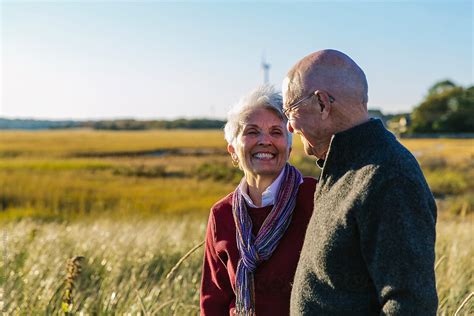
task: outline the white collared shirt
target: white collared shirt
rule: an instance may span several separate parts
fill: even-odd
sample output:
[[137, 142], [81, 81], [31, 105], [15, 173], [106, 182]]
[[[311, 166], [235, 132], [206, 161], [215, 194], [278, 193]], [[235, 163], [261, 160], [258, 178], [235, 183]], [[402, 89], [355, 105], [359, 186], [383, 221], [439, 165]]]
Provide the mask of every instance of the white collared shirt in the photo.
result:
[[[262, 194], [262, 205], [259, 207], [265, 207], [269, 205], [274, 205], [282, 181], [285, 168], [284, 167], [278, 176], [266, 189]], [[249, 207], [257, 208], [260, 206], [256, 206], [248, 194], [248, 184], [245, 182], [243, 187], [242, 194], [245, 200]], [[300, 184], [304, 181], [301, 180]]]

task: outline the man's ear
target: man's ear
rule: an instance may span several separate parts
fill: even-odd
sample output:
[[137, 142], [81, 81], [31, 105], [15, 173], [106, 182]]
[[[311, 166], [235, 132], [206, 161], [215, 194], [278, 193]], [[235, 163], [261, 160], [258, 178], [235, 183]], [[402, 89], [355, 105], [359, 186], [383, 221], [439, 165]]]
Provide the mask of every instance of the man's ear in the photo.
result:
[[321, 119], [324, 120], [328, 118], [330, 113], [332, 109], [332, 103], [330, 102], [330, 98], [328, 94], [327, 93], [323, 91], [317, 90], [315, 93], [318, 99], [320, 110], [319, 108], [321, 115]]

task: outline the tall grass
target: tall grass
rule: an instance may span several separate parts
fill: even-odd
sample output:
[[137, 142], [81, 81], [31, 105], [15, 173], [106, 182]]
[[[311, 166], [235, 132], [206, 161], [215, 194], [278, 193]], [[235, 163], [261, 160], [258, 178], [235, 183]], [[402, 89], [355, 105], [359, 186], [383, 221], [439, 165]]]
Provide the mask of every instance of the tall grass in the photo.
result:
[[[439, 315], [453, 315], [462, 302], [474, 289], [474, 246], [472, 242], [473, 238], [474, 216], [467, 217], [469, 218], [445, 219], [441, 218], [437, 225], [437, 231], [436, 254], [437, 261], [436, 272], [436, 280], [439, 299]], [[472, 315], [474, 312], [474, 302], [470, 301], [462, 310], [461, 315]]]
[[[58, 313], [63, 310], [64, 294], [68, 289], [72, 289], [71, 305], [68, 310], [72, 313], [83, 311], [93, 314], [131, 313], [173, 315], [188, 315], [197, 313], [202, 256], [202, 249], [191, 255], [175, 272], [172, 278], [167, 280], [166, 276], [182, 256], [192, 247], [204, 238], [205, 220], [191, 217], [184, 219], [163, 217], [148, 221], [140, 220], [116, 221], [103, 219], [70, 223], [62, 222], [39, 223], [28, 220], [12, 223], [3, 228], [8, 236], [7, 249], [7, 262], [2, 263], [1, 272], [8, 276], [0, 286], [4, 288], [4, 311], [8, 314], [26, 314], [30, 315]], [[78, 255], [83, 256], [82, 271], [73, 281], [66, 281], [68, 274], [67, 268], [69, 259]]]
[[[72, 305], [68, 311], [74, 313], [82, 311], [92, 314], [113, 314], [138, 313], [152, 315], [197, 315], [199, 306], [199, 290], [203, 252], [201, 248], [189, 255], [180, 265], [176, 265], [189, 250], [203, 241], [207, 219], [203, 216], [171, 217], [162, 216], [146, 220], [141, 219], [115, 220], [104, 218], [92, 220], [84, 219], [72, 222], [41, 222], [25, 219], [18, 222], [11, 222], [2, 228], [9, 238], [6, 244], [7, 261], [2, 264], [0, 272], [7, 277], [0, 286], [4, 288], [5, 298], [4, 312], [8, 314], [30, 314], [58, 313], [63, 309], [64, 294], [68, 287], [68, 260], [76, 256], [84, 256], [81, 273], [75, 278], [72, 293]], [[474, 251], [472, 244], [472, 217], [464, 221], [441, 218], [437, 226], [438, 238], [436, 249], [437, 262], [436, 273], [439, 298], [439, 315], [452, 315], [467, 295], [474, 290], [474, 266], [472, 262]], [[471, 315], [474, 311], [472, 302], [464, 307], [461, 315]]]

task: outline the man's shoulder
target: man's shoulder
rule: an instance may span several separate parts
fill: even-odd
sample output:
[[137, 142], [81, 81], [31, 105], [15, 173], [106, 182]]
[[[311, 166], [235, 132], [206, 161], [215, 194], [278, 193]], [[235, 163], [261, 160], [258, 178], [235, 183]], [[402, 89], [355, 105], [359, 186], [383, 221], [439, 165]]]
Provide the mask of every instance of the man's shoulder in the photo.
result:
[[365, 161], [361, 161], [360, 169], [364, 172], [371, 175], [376, 179], [382, 180], [383, 179], [387, 180], [401, 176], [405, 176], [409, 178], [416, 177], [420, 177], [421, 173], [421, 169], [414, 155], [394, 137], [387, 137], [383, 143], [383, 145], [377, 148], [369, 148], [364, 160]]
[[385, 154], [385, 159], [381, 165], [380, 171], [382, 171], [392, 178], [399, 178], [401, 177], [417, 181], [421, 179], [424, 179], [423, 174], [417, 160], [411, 152], [397, 140], [393, 140], [387, 148], [387, 152]]
[[407, 192], [418, 192], [419, 199], [427, 199], [432, 200], [432, 195], [422, 171], [416, 159], [412, 153], [399, 142], [395, 139], [388, 140], [386, 146], [383, 146], [383, 151], [373, 154], [368, 163], [360, 168], [359, 173], [360, 183], [364, 183], [364, 187], [363, 191], [367, 193], [366, 197], [371, 199], [374, 198], [374, 194], [384, 196], [387, 194], [404, 194]]
[[374, 192], [378, 192], [383, 188], [392, 183], [396, 185], [399, 184], [399, 189], [403, 189], [404, 183], [409, 183], [411, 187], [415, 187], [425, 192], [429, 191], [425, 178], [417, 161], [413, 155], [401, 144], [395, 139], [388, 139], [385, 144], [377, 148], [368, 148], [369, 151], [359, 160], [354, 161], [350, 169], [344, 176], [353, 190], [359, 191], [363, 196], [370, 197]]

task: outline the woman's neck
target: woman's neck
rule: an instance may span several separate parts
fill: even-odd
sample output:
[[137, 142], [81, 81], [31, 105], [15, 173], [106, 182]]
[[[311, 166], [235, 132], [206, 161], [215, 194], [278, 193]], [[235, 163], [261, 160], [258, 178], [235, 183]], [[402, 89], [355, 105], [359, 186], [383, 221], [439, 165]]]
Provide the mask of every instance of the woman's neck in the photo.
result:
[[262, 205], [262, 195], [265, 190], [269, 187], [278, 176], [277, 174], [276, 176], [272, 177], [263, 177], [259, 176], [255, 177], [246, 177], [248, 189], [248, 193], [253, 202], [255, 206], [261, 207]]

